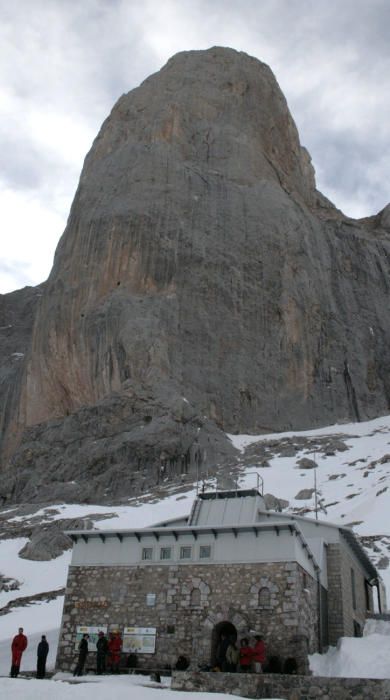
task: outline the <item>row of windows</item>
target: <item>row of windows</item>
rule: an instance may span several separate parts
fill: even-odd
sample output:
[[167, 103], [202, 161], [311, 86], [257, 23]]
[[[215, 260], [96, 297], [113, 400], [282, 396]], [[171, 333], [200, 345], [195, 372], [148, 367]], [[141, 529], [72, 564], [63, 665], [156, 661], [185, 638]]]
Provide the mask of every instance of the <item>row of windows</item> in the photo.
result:
[[[258, 592], [257, 596], [256, 607], [265, 608], [271, 608], [271, 597], [269, 588], [263, 587]], [[191, 590], [189, 603], [191, 607], [197, 607], [201, 606], [202, 600], [201, 590], [197, 587], [196, 587]], [[146, 602], [147, 606], [152, 607], [156, 605], [156, 594], [150, 593], [146, 595]], [[210, 593], [210, 589], [207, 585], [206, 590], [203, 588], [204, 597], [207, 598], [208, 593]]]
[[[170, 546], [163, 546], [165, 547], [160, 547], [158, 557], [159, 559], [164, 561], [173, 559], [174, 552], [174, 548]], [[191, 560], [193, 557], [193, 546], [180, 546], [179, 557], [180, 560]], [[211, 545], [200, 545], [198, 555], [200, 559], [210, 559], [211, 555]], [[142, 561], [152, 561], [154, 558], [154, 547], [144, 547], [142, 550]]]

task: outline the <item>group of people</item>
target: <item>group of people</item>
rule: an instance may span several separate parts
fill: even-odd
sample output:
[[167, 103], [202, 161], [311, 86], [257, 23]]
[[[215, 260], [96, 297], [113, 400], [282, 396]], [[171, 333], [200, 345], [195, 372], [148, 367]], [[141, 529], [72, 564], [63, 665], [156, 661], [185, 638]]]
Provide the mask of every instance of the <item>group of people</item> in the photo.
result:
[[241, 639], [239, 649], [237, 646], [235, 637], [222, 634], [218, 647], [216, 657], [216, 669], [225, 672], [249, 672], [262, 673], [266, 657], [265, 643], [260, 635], [255, 635], [252, 647], [247, 638]]
[[[23, 628], [19, 628], [18, 634], [14, 636], [11, 646], [12, 660], [11, 664], [10, 677], [15, 679], [19, 673], [23, 653], [28, 645], [28, 640]], [[37, 667], [36, 678], [41, 679], [45, 678], [46, 668], [46, 662], [49, 651], [49, 645], [44, 634], [42, 636], [37, 648]]]
[[[98, 634], [98, 639], [96, 643], [96, 673], [100, 675], [107, 672], [107, 668], [110, 673], [119, 673], [122, 647], [123, 642], [119, 632], [110, 632], [108, 639], [102, 630]], [[74, 676], [82, 676], [89, 649], [88, 645], [89, 633], [84, 633], [80, 641], [78, 649], [79, 654], [77, 663], [73, 673]]]

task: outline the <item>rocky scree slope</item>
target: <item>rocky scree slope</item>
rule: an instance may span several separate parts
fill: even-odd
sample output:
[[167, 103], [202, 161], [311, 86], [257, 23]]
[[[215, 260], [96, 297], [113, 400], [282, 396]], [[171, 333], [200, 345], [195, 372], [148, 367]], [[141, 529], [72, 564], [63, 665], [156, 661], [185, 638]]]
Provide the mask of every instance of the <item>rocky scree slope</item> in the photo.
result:
[[[20, 314], [31, 308], [30, 326], [11, 330], [1, 348], [0, 389], [3, 395], [1, 501], [121, 499], [141, 492], [162, 478], [186, 478], [187, 472], [228, 459], [235, 452], [222, 431], [251, 432], [293, 429], [377, 416], [388, 411], [390, 402], [390, 307], [389, 302], [390, 208], [360, 222], [347, 218], [317, 191], [309, 155], [302, 146], [287, 104], [268, 65], [228, 48], [179, 53], [138, 88], [121, 97], [103, 125], [85, 161], [78, 188], [49, 279], [40, 290], [25, 290], [0, 298], [0, 309], [5, 327], [23, 298]], [[9, 349], [20, 354], [17, 372], [11, 372]]]

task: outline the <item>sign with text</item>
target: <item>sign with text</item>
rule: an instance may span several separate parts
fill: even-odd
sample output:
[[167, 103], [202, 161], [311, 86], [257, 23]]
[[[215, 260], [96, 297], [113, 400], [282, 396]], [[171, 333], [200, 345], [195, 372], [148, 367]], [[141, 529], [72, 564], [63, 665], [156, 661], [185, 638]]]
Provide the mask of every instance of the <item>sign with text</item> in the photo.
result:
[[89, 634], [88, 647], [88, 651], [92, 651], [96, 652], [96, 643], [98, 639], [98, 632], [103, 631], [105, 635], [107, 632], [107, 626], [76, 626], [76, 640], [75, 647], [78, 651], [79, 644], [84, 634]]
[[156, 628], [146, 627], [125, 627], [123, 633], [123, 651], [132, 653], [155, 654]]

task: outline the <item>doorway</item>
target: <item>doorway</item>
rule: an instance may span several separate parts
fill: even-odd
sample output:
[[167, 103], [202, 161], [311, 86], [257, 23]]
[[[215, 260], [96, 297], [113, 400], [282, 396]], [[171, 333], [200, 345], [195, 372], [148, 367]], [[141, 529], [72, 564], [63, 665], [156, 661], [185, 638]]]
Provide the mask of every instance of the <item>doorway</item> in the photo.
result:
[[224, 651], [226, 651], [225, 646], [227, 647], [227, 642], [231, 640], [235, 642], [237, 641], [237, 629], [230, 621], [222, 621], [213, 627], [211, 643], [211, 664], [213, 667], [217, 665], [221, 666], [223, 656], [224, 659]]

